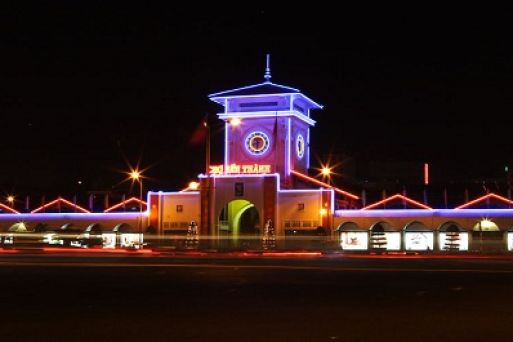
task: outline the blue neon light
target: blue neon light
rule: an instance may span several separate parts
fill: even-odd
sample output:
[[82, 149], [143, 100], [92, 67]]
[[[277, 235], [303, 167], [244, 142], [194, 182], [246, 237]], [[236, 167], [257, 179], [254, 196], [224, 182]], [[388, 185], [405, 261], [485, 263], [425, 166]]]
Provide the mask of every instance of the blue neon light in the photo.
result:
[[513, 217], [513, 209], [467, 209], [463, 210], [451, 209], [434, 209], [430, 210], [420, 209], [387, 209], [379, 210], [372, 209], [368, 210], [335, 210], [335, 217], [360, 218], [398, 217], [456, 217], [454, 218], [476, 217], [480, 218], [487, 217]]
[[[11, 214], [0, 214], [0, 221], [5, 221], [16, 220], [18, 221], [29, 220], [33, 221], [38, 220], [54, 219], [67, 220], [79, 219], [96, 220], [113, 219], [118, 220], [139, 218], [141, 216], [139, 212], [111, 212], [107, 213], [33, 213]], [[148, 215], [147, 212], [143, 212], [142, 215], [143, 217]]]
[[[222, 96], [224, 95], [233, 92], [250, 89], [256, 88], [265, 85], [271, 85], [283, 88], [291, 92], [296, 93], [300, 93], [300, 90], [298, 89], [282, 85], [271, 82], [264, 82], [256, 84], [241, 87], [210, 94], [208, 96], [209, 98], [224, 97], [231, 97], [229, 96]], [[266, 94], [269, 95], [277, 95], [275, 94]]]
[[228, 120], [236, 117], [240, 119], [262, 117], [289, 117], [294, 116], [303, 121], [311, 126], [315, 126], [316, 121], [297, 111], [293, 110], [294, 111], [265, 111], [243, 112], [238, 112], [218, 113], [218, 118], [222, 120]]

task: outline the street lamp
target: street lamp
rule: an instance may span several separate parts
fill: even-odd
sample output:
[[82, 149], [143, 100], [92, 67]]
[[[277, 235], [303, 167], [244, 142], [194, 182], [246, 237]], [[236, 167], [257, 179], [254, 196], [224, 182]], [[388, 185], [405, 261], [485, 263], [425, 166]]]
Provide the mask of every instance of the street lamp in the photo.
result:
[[143, 198], [142, 200], [143, 195], [142, 172], [136, 169], [130, 172], [129, 175], [133, 182], [138, 182], [139, 184], [139, 200], [140, 214], [138, 222], [139, 234], [139, 247], [141, 250], [143, 245], [142, 240], [142, 235], [143, 237], [142, 228], [143, 224], [142, 223], [142, 206]]
[[330, 185], [331, 177], [331, 172], [332, 174], [331, 168], [327, 166], [323, 166], [321, 170], [321, 176], [322, 174], [323, 178], [327, 178], [327, 184]]
[[196, 189], [197, 191], [200, 185], [198, 182], [192, 181], [188, 184], [188, 189], [196, 191]]

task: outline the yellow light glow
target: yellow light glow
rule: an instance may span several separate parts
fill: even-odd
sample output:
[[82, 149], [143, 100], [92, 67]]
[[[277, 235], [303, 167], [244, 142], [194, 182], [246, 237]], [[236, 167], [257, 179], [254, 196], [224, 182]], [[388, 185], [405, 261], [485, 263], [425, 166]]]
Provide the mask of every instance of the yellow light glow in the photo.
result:
[[198, 189], [200, 184], [198, 182], [192, 181], [191, 181], [188, 186], [189, 188], [189, 189], [193, 190], [197, 190]]
[[232, 118], [229, 122], [232, 127], [236, 127], [240, 125], [241, 123], [241, 119], [239, 118]]
[[130, 178], [134, 180], [139, 180], [140, 176], [141, 178], [141, 174], [138, 170], [134, 170], [129, 173]]
[[320, 211], [320, 215], [323, 216], [327, 215], [327, 209], [323, 208], [321, 208]]
[[12, 203], [14, 202], [14, 196], [10, 195], [7, 197], [7, 202]]
[[331, 168], [327, 167], [323, 167], [321, 170], [321, 174], [324, 176], [330, 176], [331, 172]]
[[498, 228], [497, 224], [486, 218], [483, 219], [474, 225], [473, 230], [476, 231], [500, 231], [499, 226]]

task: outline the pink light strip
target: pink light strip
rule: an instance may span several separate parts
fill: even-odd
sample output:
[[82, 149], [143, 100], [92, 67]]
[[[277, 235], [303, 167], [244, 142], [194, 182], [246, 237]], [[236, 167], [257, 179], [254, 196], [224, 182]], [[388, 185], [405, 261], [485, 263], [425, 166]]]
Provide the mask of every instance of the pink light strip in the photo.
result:
[[19, 214], [21, 213], [12, 208], [8, 206], [1, 203], [0, 204], [0, 208], [1, 208], [15, 214]]
[[84, 213], [89, 213], [91, 212], [86, 209], [81, 207], [61, 197], [58, 198], [38, 208], [31, 211], [31, 213], [36, 213], [49, 207], [60, 202], [65, 204]]
[[361, 209], [362, 210], [372, 209], [388, 202], [392, 201], [396, 199], [400, 199], [405, 201], [420, 208], [425, 209], [432, 210], [432, 208], [428, 206], [416, 201], [409, 198], [403, 195], [399, 194], [396, 194], [389, 197], [372, 204]]
[[424, 185], [429, 185], [429, 165], [428, 163], [424, 163]]
[[359, 197], [346, 191], [340, 189], [329, 185], [326, 183], [301, 173], [294, 170], [290, 170], [291, 173], [299, 177], [304, 179], [321, 186], [328, 188], [333, 188], [335, 192], [342, 194], [355, 200], [359, 200]]
[[146, 202], [139, 199], [135, 197], [131, 197], [131, 198], [116, 204], [110, 207], [103, 211], [106, 213], [116, 209], [131, 202], [135, 202], [142, 205], [146, 206], [147, 204]]
[[490, 193], [488, 194], [480, 197], [476, 199], [470, 201], [455, 208], [456, 209], [464, 209], [475, 204], [483, 201], [490, 198], [494, 198], [505, 203], [509, 205], [513, 205], [513, 201], [501, 196], [494, 193]]

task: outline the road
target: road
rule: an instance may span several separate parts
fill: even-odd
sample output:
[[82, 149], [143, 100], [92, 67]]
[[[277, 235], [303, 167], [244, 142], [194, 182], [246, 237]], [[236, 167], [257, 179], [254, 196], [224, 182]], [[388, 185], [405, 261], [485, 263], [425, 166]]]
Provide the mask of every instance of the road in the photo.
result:
[[254, 341], [471, 341], [510, 340], [513, 311], [511, 296], [513, 281], [513, 261], [509, 258], [458, 259], [436, 258], [379, 258], [311, 255], [281, 256], [223, 255], [172, 256], [132, 255], [6, 254], [0, 256], [0, 340], [35, 341]]

